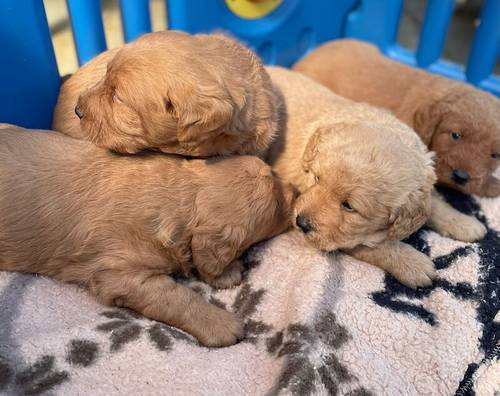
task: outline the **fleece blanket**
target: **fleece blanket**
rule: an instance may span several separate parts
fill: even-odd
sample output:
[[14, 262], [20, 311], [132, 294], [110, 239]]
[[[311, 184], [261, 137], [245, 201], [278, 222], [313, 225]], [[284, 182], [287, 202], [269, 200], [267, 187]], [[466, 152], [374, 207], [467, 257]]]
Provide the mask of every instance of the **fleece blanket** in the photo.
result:
[[489, 227], [486, 239], [470, 245], [445, 238], [424, 227], [408, 241], [434, 260], [439, 276], [432, 287], [413, 290], [407, 288], [379, 269], [339, 253], [323, 254], [308, 246], [296, 232], [290, 232], [252, 248], [245, 256], [247, 270], [242, 286], [218, 292], [196, 280], [183, 280], [213, 303], [238, 313], [246, 319], [246, 339], [234, 346], [218, 349], [202, 348], [192, 337], [172, 327], [146, 319], [128, 310], [100, 306], [80, 288], [35, 275], [0, 273], [0, 393], [8, 395], [162, 395], [272, 395], [276, 394], [315, 395], [498, 395], [500, 391], [500, 299], [500, 199], [478, 199], [447, 191], [445, 196], [461, 211], [475, 215]]

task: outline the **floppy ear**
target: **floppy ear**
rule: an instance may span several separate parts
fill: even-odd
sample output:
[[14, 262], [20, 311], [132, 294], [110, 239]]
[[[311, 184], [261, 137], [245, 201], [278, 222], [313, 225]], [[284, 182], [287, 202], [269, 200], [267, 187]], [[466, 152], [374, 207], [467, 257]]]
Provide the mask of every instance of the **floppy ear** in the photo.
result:
[[236, 226], [225, 225], [220, 228], [208, 226], [200, 226], [195, 228], [191, 243], [192, 256], [193, 264], [203, 277], [214, 278], [220, 275], [229, 264], [236, 259], [242, 248], [242, 245], [245, 238], [245, 231], [242, 227]]
[[493, 176], [490, 176], [485, 183], [482, 189], [482, 194], [486, 197], [496, 197], [500, 195], [500, 180]]
[[[232, 123], [232, 119], [236, 112], [235, 104], [226, 88], [217, 82], [209, 84], [202, 84], [192, 89], [179, 89], [172, 99], [173, 110], [176, 115], [178, 123], [177, 137], [180, 143], [187, 146], [195, 146], [202, 141], [207, 139], [207, 135], [218, 129], [228, 126]], [[229, 128], [226, 132], [232, 132]]]
[[426, 145], [430, 145], [434, 134], [437, 130], [440, 123], [447, 108], [447, 103], [441, 99], [433, 102], [424, 104], [418, 108], [414, 115], [413, 124], [413, 128], [418, 134]]
[[411, 194], [406, 203], [401, 207], [396, 209], [391, 215], [389, 220], [390, 224], [387, 234], [388, 239], [395, 240], [401, 240], [407, 237], [416, 231], [425, 224], [430, 213], [430, 195], [427, 199], [420, 194]]
[[303, 169], [307, 172], [311, 171], [312, 165], [316, 156], [319, 151], [319, 144], [321, 140], [322, 136], [324, 132], [323, 128], [318, 128], [309, 139], [306, 145], [302, 158], [302, 163]]

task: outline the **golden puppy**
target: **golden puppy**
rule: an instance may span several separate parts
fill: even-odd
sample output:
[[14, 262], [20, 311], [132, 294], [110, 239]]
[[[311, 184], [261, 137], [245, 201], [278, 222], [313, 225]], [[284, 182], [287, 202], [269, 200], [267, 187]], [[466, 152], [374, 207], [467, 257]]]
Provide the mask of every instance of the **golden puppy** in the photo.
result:
[[268, 160], [278, 175], [296, 186], [300, 193], [295, 206], [295, 224], [314, 246], [326, 251], [342, 249], [356, 257], [385, 269], [406, 285], [412, 287], [430, 285], [435, 274], [432, 261], [422, 253], [399, 241], [414, 232], [424, 224], [430, 210], [430, 195], [435, 179], [431, 155], [415, 133], [388, 112], [342, 98], [305, 76], [285, 69], [268, 67], [268, 72], [283, 98], [282, 118], [283, 122], [276, 141], [269, 151]]
[[193, 35], [172, 31], [163, 31], [144, 35], [119, 49], [109, 50], [87, 63], [63, 84], [54, 113], [53, 129], [77, 138], [89, 140], [99, 146], [120, 152], [133, 153], [150, 148], [165, 152], [191, 156], [210, 156], [220, 154], [251, 154], [262, 155], [270, 144], [276, 131], [276, 100], [269, 78], [257, 56], [243, 45], [222, 35]]
[[[339, 40], [323, 45], [295, 65], [294, 70], [299, 71], [325, 85], [339, 95], [387, 109], [408, 125], [415, 129], [429, 149], [436, 153], [436, 172], [440, 183], [464, 192], [492, 197], [500, 194], [500, 181], [492, 175], [500, 162], [500, 101], [493, 96], [469, 85], [451, 80], [396, 62], [382, 55], [375, 46], [354, 40]], [[432, 211], [431, 222], [437, 230], [448, 236], [467, 241], [481, 239], [486, 231], [483, 225], [473, 217], [463, 215], [439, 199], [436, 193], [433, 204], [436, 209]]]
[[202, 279], [216, 287], [230, 287], [240, 282], [242, 266], [237, 259], [251, 244], [278, 234], [288, 228], [293, 195], [292, 186], [282, 183], [273, 176], [269, 167], [256, 157], [244, 156], [207, 160], [192, 160], [152, 153], [134, 156], [120, 156], [86, 142], [75, 140], [54, 132], [31, 131], [6, 127], [0, 131], [0, 270], [40, 273], [67, 282], [75, 282], [88, 288], [95, 297], [104, 304], [128, 307], [150, 318], [178, 327], [191, 334], [205, 346], [222, 346], [234, 344], [243, 334], [243, 322], [233, 314], [210, 304], [194, 291], [174, 281], [170, 274], [196, 271]]

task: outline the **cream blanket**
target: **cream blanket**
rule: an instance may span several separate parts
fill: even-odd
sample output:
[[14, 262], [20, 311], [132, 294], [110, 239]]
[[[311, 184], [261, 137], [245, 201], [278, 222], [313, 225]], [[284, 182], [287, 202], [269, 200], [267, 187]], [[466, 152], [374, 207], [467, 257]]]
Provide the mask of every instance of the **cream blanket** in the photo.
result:
[[323, 254], [307, 246], [298, 234], [289, 233], [250, 249], [245, 259], [248, 269], [243, 284], [231, 290], [216, 291], [201, 282], [187, 281], [209, 300], [246, 317], [247, 339], [234, 346], [221, 349], [209, 349], [199, 346], [193, 338], [166, 325], [145, 319], [130, 311], [99, 306], [81, 289], [38, 276], [0, 273], [0, 393], [9, 395], [26, 394], [83, 395], [235, 395], [309, 394], [372, 395], [493, 395], [500, 390], [500, 298], [500, 199], [474, 199], [453, 193], [447, 197], [462, 211], [475, 214], [489, 226], [488, 236], [479, 243], [465, 244], [442, 237], [425, 228], [409, 239], [412, 244], [432, 257], [440, 275], [433, 287], [414, 291], [403, 286], [379, 269], [341, 254]]

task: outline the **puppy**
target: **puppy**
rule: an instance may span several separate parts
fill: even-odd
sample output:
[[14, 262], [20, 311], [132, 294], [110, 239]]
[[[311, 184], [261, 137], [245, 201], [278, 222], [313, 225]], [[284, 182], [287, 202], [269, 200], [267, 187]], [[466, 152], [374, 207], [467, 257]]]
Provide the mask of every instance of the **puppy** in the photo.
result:
[[267, 160], [280, 177], [292, 183], [300, 192], [294, 212], [296, 226], [313, 245], [324, 251], [341, 249], [360, 259], [376, 265], [388, 271], [404, 284], [413, 287], [429, 285], [436, 274], [432, 261], [422, 253], [399, 241], [414, 232], [424, 224], [430, 210], [430, 195], [435, 179], [432, 157], [422, 142], [412, 130], [389, 113], [364, 104], [358, 104], [342, 98], [305, 76], [282, 68], [267, 67], [272, 81], [281, 92], [283, 103], [281, 110], [283, 123], [280, 128], [277, 140], [270, 149]]
[[234, 315], [209, 303], [191, 289], [176, 282], [170, 275], [197, 272], [202, 279], [215, 287], [230, 287], [240, 282], [242, 267], [238, 258], [251, 244], [278, 234], [288, 227], [294, 195], [292, 187], [282, 183], [272, 175], [270, 167], [256, 157], [240, 156], [224, 159], [192, 160], [152, 153], [133, 156], [121, 156], [99, 148], [88, 142], [75, 140], [54, 132], [29, 131], [6, 126], [0, 130], [0, 270], [38, 273], [66, 282], [74, 282], [86, 287], [103, 304], [128, 307], [150, 318], [178, 327], [194, 336], [205, 346], [225, 346], [233, 344], [243, 336], [243, 322]]
[[[463, 192], [492, 197], [500, 195], [500, 181], [494, 177], [493, 173], [500, 162], [500, 101], [493, 96], [466, 84], [450, 80], [391, 60], [383, 55], [372, 45], [352, 40], [339, 40], [323, 45], [295, 65], [294, 69], [303, 73], [325, 85], [339, 95], [387, 109], [416, 131], [430, 150], [436, 152], [436, 171], [439, 183]], [[480, 222], [453, 209], [434, 193], [433, 208], [430, 224], [443, 234], [466, 241], [473, 241], [483, 237], [486, 230]]]
[[261, 156], [271, 143], [277, 127], [276, 100], [269, 78], [257, 56], [243, 45], [222, 35], [194, 35], [173, 31], [163, 31], [144, 35], [119, 49], [114, 49], [104, 52], [81, 68], [62, 85], [54, 113], [53, 129], [79, 139], [89, 140], [101, 147], [124, 153], [134, 153], [146, 149], [156, 149], [168, 153], [203, 157], [221, 154], [253, 154]]

